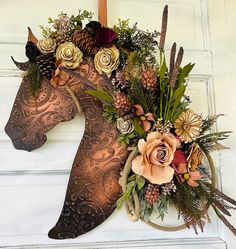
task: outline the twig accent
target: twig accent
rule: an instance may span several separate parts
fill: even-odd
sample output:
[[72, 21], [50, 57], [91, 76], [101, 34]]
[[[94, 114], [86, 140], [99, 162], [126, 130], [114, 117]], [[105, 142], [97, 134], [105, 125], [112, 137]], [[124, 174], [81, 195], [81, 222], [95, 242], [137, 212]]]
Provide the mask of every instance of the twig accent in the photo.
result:
[[82, 110], [79, 102], [76, 96], [68, 84], [64, 85], [66, 86], [66, 89], [71, 96], [74, 101], [77, 108], [79, 114], [82, 113]]
[[165, 41], [167, 29], [168, 15], [168, 5], [165, 5], [162, 16], [162, 25], [160, 39], [159, 48], [162, 53], [164, 50]]
[[[140, 210], [140, 206], [138, 196], [136, 191], [134, 191], [132, 195], [133, 199], [133, 202], [130, 200], [128, 200], [125, 202], [127, 215], [129, 219], [133, 221], [137, 221], [139, 218]], [[126, 186], [129, 173], [130, 175], [131, 169], [131, 163], [133, 159], [137, 154], [138, 151], [137, 148], [134, 148], [130, 154], [126, 162], [123, 170], [122, 175], [120, 182], [123, 192], [126, 190]], [[134, 205], [133, 203], [134, 202]]]
[[233, 225], [231, 225], [229, 221], [220, 213], [214, 205], [213, 203], [212, 206], [214, 209], [217, 215], [225, 225], [225, 226], [229, 228], [230, 232], [231, 230], [236, 237], [236, 230]]

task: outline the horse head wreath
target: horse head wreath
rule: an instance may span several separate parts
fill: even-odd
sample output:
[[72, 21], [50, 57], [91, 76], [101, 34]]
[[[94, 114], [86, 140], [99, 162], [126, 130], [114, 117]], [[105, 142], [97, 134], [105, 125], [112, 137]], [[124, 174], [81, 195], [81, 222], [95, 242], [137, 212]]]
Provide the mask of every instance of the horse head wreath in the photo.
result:
[[[91, 21], [91, 13], [85, 11], [76, 16], [69, 17], [62, 12], [56, 20], [50, 19], [54, 30], [42, 27], [45, 39], [39, 40], [35, 37], [30, 29], [25, 52], [30, 61], [24, 63], [14, 62], [18, 68], [26, 72], [15, 100], [10, 117], [5, 129], [16, 149], [31, 151], [37, 149], [46, 142], [46, 133], [59, 123], [73, 119], [77, 112], [83, 112], [85, 116], [85, 130], [73, 163], [64, 204], [59, 220], [49, 233], [49, 237], [55, 239], [74, 238], [91, 230], [108, 218], [117, 206], [119, 207], [124, 203], [129, 216], [134, 221], [141, 219], [155, 228], [172, 231], [192, 226], [197, 233], [197, 226], [203, 231], [204, 219], [208, 219], [208, 208], [212, 206], [218, 216], [235, 235], [235, 228], [228, 222], [223, 214], [230, 215], [228, 209], [235, 209], [236, 202], [215, 188], [214, 168], [209, 151], [226, 148], [217, 141], [227, 138], [228, 132], [209, 132], [211, 127], [220, 115], [212, 115], [204, 119], [188, 108], [189, 100], [184, 94], [187, 84], [186, 78], [193, 67], [193, 63], [180, 68], [184, 50], [180, 48], [176, 57], [176, 43], [172, 45], [169, 69], [166, 64], [164, 48], [167, 26], [167, 18], [168, 10], [166, 5], [163, 12], [161, 33], [140, 31], [136, 25], [130, 27], [128, 21], [121, 21], [112, 29], [102, 27], [99, 22]], [[183, 226], [167, 228], [153, 223], [150, 217], [154, 212], [163, 218], [171, 199], [185, 222]], [[211, 175], [202, 160], [204, 154], [209, 161], [211, 168]], [[90, 22], [82, 29], [83, 18], [88, 18]], [[157, 48], [160, 52], [159, 63], [154, 53]], [[160, 34], [160, 42], [155, 41]]]

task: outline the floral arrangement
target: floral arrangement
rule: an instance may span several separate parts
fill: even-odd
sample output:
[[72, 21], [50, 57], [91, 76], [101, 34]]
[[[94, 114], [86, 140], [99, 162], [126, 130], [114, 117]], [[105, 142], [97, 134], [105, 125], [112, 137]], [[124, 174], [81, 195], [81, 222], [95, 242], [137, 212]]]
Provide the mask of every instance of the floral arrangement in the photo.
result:
[[[139, 30], [136, 23], [131, 27], [128, 20], [119, 20], [119, 23], [112, 28], [102, 27], [100, 23], [92, 20], [92, 13], [85, 11], [70, 17], [64, 13], [59, 14], [57, 19], [49, 19], [52, 28], [41, 27], [45, 38], [37, 41], [37, 45], [29, 41], [26, 46], [26, 53], [31, 64], [28, 76], [33, 78], [31, 88], [33, 93], [37, 92], [40, 87], [40, 77], [49, 77], [52, 86], [63, 85], [67, 79], [66, 73], [60, 69], [60, 65], [73, 70], [79, 68], [84, 54], [93, 58], [95, 68], [99, 74], [105, 74], [112, 82], [108, 90], [104, 89], [88, 90], [86, 92], [102, 101], [104, 110], [103, 114], [107, 121], [115, 124], [120, 133], [119, 142], [125, 145], [129, 149], [130, 153], [121, 176], [120, 183], [124, 192], [117, 202], [118, 209], [125, 203], [130, 218], [134, 220], [141, 219], [155, 227], [151, 219], [154, 213], [163, 220], [170, 204], [175, 206], [187, 227], [193, 227], [196, 233], [198, 227], [203, 230], [205, 220], [210, 221], [208, 210], [211, 205], [216, 214], [235, 235], [236, 229], [226, 220], [225, 215], [230, 215], [228, 209], [236, 209], [236, 202], [224, 194], [215, 187], [214, 168], [209, 153], [213, 151], [227, 148], [219, 142], [228, 137], [229, 132], [212, 132], [212, 128], [220, 115], [212, 115], [205, 118], [195, 112], [189, 107], [190, 101], [189, 97], [184, 94], [188, 84], [187, 78], [195, 64], [190, 63], [181, 67], [184, 51], [181, 46], [177, 53], [177, 46], [175, 42], [171, 49], [169, 63], [167, 63], [164, 48], [167, 28], [168, 10], [167, 5], [163, 11], [161, 32], [152, 32]], [[82, 24], [84, 20], [88, 21], [84, 28]]]

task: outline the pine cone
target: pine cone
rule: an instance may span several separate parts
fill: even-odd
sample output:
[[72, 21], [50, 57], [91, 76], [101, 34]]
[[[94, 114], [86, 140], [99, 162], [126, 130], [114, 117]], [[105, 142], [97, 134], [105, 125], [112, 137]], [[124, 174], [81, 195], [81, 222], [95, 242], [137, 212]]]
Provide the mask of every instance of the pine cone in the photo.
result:
[[58, 46], [66, 42], [71, 42], [71, 33], [70, 32], [63, 34], [55, 33], [53, 37], [53, 40], [54, 38]]
[[54, 56], [52, 55], [39, 55], [41, 56], [37, 56], [36, 61], [39, 71], [41, 75], [47, 77], [51, 77], [52, 71], [55, 70], [55, 63], [56, 61]]
[[145, 195], [145, 199], [147, 203], [151, 206], [153, 206], [154, 203], [157, 202], [160, 196], [159, 191], [159, 186], [155, 184], [148, 184], [148, 185]]
[[131, 105], [129, 100], [127, 96], [120, 92], [116, 92], [113, 96], [114, 104], [115, 108], [121, 112], [123, 114], [124, 114], [128, 113], [131, 109]]
[[80, 48], [81, 51], [89, 55], [89, 56], [93, 56], [98, 52], [100, 48], [96, 43], [95, 39], [88, 33], [84, 30], [76, 30], [73, 34], [71, 38], [73, 43]]
[[146, 69], [148, 70], [144, 71], [140, 79], [143, 86], [146, 90], [152, 91], [156, 90], [157, 86], [157, 80], [155, 71], [152, 69]]

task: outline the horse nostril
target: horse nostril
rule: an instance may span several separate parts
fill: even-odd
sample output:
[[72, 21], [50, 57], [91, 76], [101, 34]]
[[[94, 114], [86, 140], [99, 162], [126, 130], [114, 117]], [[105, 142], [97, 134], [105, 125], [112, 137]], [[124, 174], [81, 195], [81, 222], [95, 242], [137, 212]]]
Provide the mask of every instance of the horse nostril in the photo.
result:
[[47, 137], [44, 135], [41, 136], [36, 134], [31, 138], [27, 137], [27, 134], [12, 127], [8, 124], [7, 124], [5, 128], [5, 131], [6, 133], [10, 138], [12, 142], [15, 149], [28, 151], [29, 152], [34, 150], [42, 146], [46, 141]]

